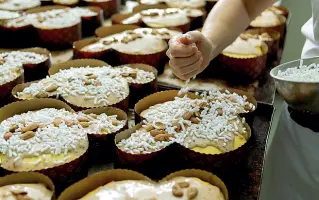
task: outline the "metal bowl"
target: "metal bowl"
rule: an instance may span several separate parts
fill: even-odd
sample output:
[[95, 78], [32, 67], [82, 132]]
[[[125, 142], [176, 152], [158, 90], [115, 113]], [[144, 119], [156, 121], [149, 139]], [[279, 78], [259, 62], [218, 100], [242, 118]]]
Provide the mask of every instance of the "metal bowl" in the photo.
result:
[[282, 78], [277, 76], [279, 70], [284, 71], [289, 68], [296, 67], [300, 65], [300, 61], [303, 60], [303, 65], [309, 65], [313, 63], [319, 63], [319, 57], [315, 57], [313, 58], [305, 59], [301, 59], [285, 63], [278, 66], [271, 70], [270, 75], [274, 78], [277, 90], [281, 96], [288, 104], [288, 105], [297, 110], [307, 112], [315, 113], [319, 113], [319, 82], [311, 82], [306, 80], [304, 81], [293, 81]]

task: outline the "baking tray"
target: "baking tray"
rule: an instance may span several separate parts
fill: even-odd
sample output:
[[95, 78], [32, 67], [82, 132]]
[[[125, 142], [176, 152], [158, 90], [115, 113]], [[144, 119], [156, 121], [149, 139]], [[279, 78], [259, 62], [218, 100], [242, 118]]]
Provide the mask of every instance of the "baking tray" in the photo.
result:
[[[229, 191], [230, 200], [258, 200], [259, 198], [262, 181], [263, 168], [265, 159], [265, 154], [266, 146], [274, 112], [274, 107], [268, 104], [258, 103], [257, 109], [254, 113], [254, 117], [251, 128], [252, 128], [252, 135], [249, 146], [249, 153], [245, 161], [243, 161], [241, 165], [236, 167], [232, 166], [222, 172], [218, 173], [212, 171], [224, 181]], [[102, 165], [104, 164], [90, 166], [89, 175], [93, 174], [100, 171], [108, 169], [114, 169], [114, 163]], [[133, 111], [130, 111], [129, 116], [130, 122], [130, 126], [134, 125]]]

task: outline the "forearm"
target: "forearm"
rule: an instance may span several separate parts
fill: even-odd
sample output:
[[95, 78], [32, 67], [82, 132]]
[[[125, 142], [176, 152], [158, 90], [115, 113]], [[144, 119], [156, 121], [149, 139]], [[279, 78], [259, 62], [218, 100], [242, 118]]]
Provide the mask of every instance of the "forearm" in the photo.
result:
[[214, 49], [213, 53], [212, 58], [216, 57], [220, 52], [224, 49], [237, 38], [239, 34], [243, 32], [249, 25], [251, 21], [257, 17], [260, 13], [275, 2], [275, 0], [220, 0], [209, 14], [202, 30], [202, 33], [210, 40], [212, 44]]

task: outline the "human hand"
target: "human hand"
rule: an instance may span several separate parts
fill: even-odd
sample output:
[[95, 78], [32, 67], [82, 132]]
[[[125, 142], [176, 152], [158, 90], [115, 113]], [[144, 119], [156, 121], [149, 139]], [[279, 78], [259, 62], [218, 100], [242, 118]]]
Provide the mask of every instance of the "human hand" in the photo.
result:
[[213, 58], [212, 56], [214, 48], [210, 40], [205, 37], [201, 32], [197, 31], [191, 31], [187, 33], [180, 36], [173, 37], [169, 42], [169, 48], [166, 54], [170, 59], [169, 64], [172, 69], [174, 74], [180, 79], [187, 80], [195, 76], [205, 70]]

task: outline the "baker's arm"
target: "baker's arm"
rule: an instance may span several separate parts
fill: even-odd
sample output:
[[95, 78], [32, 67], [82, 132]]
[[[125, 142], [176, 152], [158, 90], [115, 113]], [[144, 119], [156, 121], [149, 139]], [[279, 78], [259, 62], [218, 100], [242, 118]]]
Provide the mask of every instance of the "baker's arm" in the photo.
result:
[[209, 14], [203, 27], [202, 32], [194, 31], [189, 32], [181, 36], [172, 38], [169, 43], [169, 49], [166, 54], [170, 57], [170, 63], [175, 75], [182, 79], [186, 80], [196, 75], [205, 69], [213, 58], [214, 58], [224, 49], [237, 38], [239, 34], [243, 32], [249, 25], [251, 21], [257, 17], [261, 12], [272, 5], [277, 0], [219, 0], [218, 2]]

